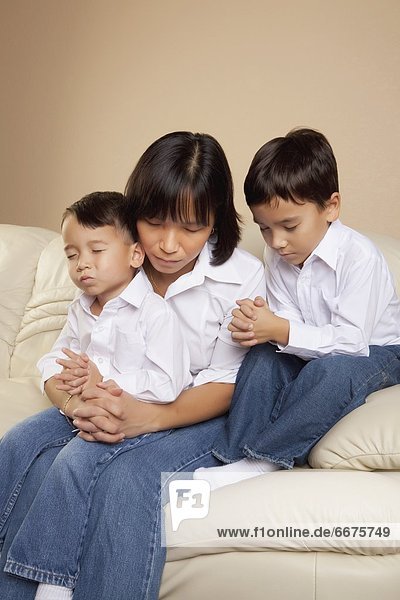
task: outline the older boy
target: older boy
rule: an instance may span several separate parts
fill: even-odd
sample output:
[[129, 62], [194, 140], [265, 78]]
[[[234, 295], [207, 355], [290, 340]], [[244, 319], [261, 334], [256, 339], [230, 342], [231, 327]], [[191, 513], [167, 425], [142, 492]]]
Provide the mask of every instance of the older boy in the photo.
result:
[[207, 477], [214, 487], [227, 483], [226, 474], [232, 472], [231, 482], [280, 467], [290, 468], [295, 464], [304, 464], [312, 447], [339, 419], [362, 404], [367, 396], [377, 390], [400, 383], [400, 303], [385, 260], [379, 250], [365, 237], [339, 222], [340, 200], [336, 161], [331, 146], [321, 133], [307, 129], [299, 129], [267, 143], [256, 153], [245, 181], [246, 200], [269, 248], [266, 273], [268, 307], [262, 299], [239, 301], [230, 326], [233, 339], [245, 346], [254, 346], [246, 357], [239, 372], [224, 437], [216, 440], [214, 453], [226, 466], [207, 470]]

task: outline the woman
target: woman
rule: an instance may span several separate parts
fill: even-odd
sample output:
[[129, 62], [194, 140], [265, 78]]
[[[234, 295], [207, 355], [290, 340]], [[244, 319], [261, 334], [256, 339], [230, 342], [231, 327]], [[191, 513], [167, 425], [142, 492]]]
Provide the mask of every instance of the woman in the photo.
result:
[[[175, 132], [162, 137], [151, 145], [140, 159], [128, 181], [126, 195], [131, 206], [132, 226], [136, 228], [147, 257], [144, 266], [149, 285], [170, 304], [178, 316], [190, 350], [193, 385], [169, 405], [144, 404], [107, 382], [100, 387], [83, 391], [84, 405], [70, 415], [81, 437], [89, 442], [101, 442], [115, 446], [122, 437], [139, 437], [136, 449], [127, 454], [122, 453], [84, 490], [74, 490], [73, 467], [67, 473], [57, 455], [62, 446], [46, 445], [15, 494], [17, 501], [5, 507], [0, 535], [5, 539], [1, 562], [7, 558], [6, 569], [0, 576], [0, 596], [10, 600], [70, 598], [72, 588], [74, 600], [157, 599], [166, 550], [161, 547], [161, 472], [194, 471], [198, 467], [219, 464], [211, 454], [212, 443], [222, 429], [233, 391], [235, 378], [246, 350], [233, 342], [227, 327], [236, 299], [265, 294], [263, 266], [256, 258], [236, 248], [240, 235], [239, 220], [233, 204], [233, 188], [230, 170], [221, 146], [210, 135]], [[79, 528], [64, 516], [63, 506], [79, 501], [90, 504], [89, 519]], [[77, 373], [76, 388], [80, 385], [79, 356], [72, 356], [66, 368]], [[37, 582], [51, 585], [41, 585], [36, 595]]]

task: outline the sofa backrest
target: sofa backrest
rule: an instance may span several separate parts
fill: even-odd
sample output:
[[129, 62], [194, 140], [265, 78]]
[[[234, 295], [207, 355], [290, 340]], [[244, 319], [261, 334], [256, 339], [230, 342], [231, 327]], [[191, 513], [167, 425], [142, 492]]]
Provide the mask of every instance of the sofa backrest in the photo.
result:
[[25, 313], [25, 308], [31, 296], [39, 258], [42, 251], [51, 240], [56, 237], [55, 233], [44, 229], [9, 225], [0, 225], [0, 377], [9, 377], [10, 373], [11, 358], [14, 352], [16, 338], [20, 330], [22, 320]]
[[38, 261], [36, 275], [31, 296], [27, 303], [16, 340], [15, 349], [12, 357], [10, 373], [11, 377], [37, 375], [36, 366], [37, 360], [51, 348], [65, 322], [68, 306], [77, 292], [68, 275], [61, 236], [57, 236], [43, 249]]
[[0, 377], [37, 376], [36, 364], [40, 357], [50, 349], [64, 323], [68, 305], [76, 293], [76, 288], [71, 282], [67, 272], [60, 234], [41, 228], [10, 225], [0, 225]]
[[400, 296], [400, 239], [393, 238], [388, 236], [371, 232], [365, 232], [365, 235], [370, 238], [383, 254], [387, 262], [394, 279], [398, 295]]

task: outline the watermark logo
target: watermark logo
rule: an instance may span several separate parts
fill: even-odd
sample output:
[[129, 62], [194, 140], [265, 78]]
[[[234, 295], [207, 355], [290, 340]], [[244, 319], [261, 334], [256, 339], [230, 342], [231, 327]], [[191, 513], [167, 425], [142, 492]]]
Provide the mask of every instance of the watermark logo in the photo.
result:
[[201, 519], [208, 515], [210, 499], [210, 485], [208, 481], [204, 480], [197, 480], [190, 479], [186, 480], [174, 480], [169, 483], [169, 496], [172, 526], [172, 530], [176, 532], [182, 520], [189, 519]]

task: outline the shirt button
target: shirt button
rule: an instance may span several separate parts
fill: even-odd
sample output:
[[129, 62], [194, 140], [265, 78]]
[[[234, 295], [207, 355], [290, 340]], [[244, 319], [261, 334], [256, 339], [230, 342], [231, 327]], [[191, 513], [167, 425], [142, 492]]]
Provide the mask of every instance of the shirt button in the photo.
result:
[[101, 364], [103, 363], [103, 358], [100, 357], [98, 360], [98, 363]]

